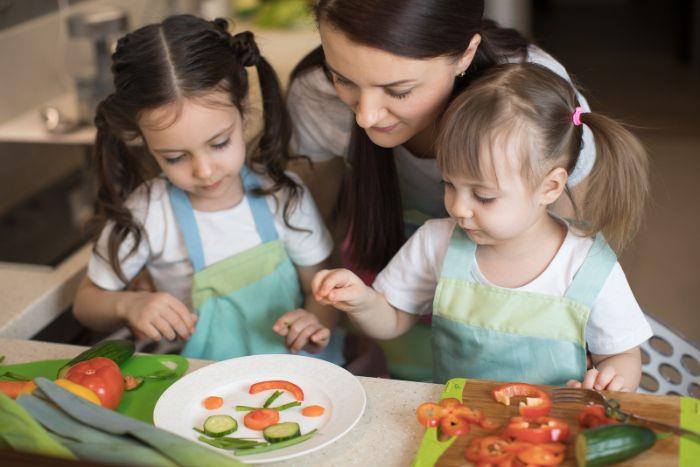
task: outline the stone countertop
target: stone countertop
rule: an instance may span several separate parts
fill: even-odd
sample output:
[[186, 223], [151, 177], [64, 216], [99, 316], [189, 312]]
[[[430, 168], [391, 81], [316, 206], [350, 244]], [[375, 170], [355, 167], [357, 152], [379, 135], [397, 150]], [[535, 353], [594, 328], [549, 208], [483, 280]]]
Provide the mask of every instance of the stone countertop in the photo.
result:
[[[319, 466], [358, 465], [405, 466], [410, 465], [421, 441], [424, 429], [415, 421], [414, 409], [423, 402], [438, 400], [443, 388], [441, 385], [362, 377], [357, 377], [367, 393], [367, 406], [361, 419], [353, 429], [335, 442], [320, 450], [285, 462], [279, 462], [269, 465]], [[71, 358], [83, 350], [83, 347], [24, 340], [0, 338], [0, 355], [6, 355], [5, 363], [12, 364], [47, 359]], [[190, 360], [189, 373], [212, 362], [202, 360]]]
[[68, 308], [73, 301], [77, 287], [85, 271], [91, 250], [91, 243], [78, 250], [56, 268], [25, 264], [0, 262], [0, 337], [17, 338], [29, 338], [49, 324]]

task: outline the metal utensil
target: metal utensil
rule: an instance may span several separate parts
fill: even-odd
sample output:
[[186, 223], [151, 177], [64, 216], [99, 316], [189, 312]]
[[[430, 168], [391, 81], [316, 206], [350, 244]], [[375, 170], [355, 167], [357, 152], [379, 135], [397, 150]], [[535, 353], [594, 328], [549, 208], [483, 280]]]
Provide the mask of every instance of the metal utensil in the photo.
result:
[[695, 432], [675, 425], [672, 425], [643, 417], [621, 410], [619, 401], [615, 399], [609, 399], [601, 393], [595, 390], [575, 388], [556, 388], [549, 391], [553, 403], [580, 403], [586, 405], [590, 403], [600, 404], [605, 408], [606, 416], [613, 418], [623, 423], [630, 422], [635, 422], [671, 432], [679, 436], [686, 436], [696, 442], [700, 443], [700, 433]]

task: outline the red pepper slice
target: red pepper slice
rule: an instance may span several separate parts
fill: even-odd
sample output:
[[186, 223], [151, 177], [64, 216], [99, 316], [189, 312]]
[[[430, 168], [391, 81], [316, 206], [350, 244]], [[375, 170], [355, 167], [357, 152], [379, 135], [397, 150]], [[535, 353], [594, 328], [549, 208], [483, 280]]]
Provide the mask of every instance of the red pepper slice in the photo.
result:
[[440, 423], [440, 429], [442, 433], [448, 436], [461, 436], [468, 433], [470, 430], [470, 425], [467, 420], [453, 413], [449, 413], [441, 418]]
[[545, 443], [543, 444], [534, 444], [527, 448], [517, 453], [518, 460], [527, 464], [531, 464], [543, 466], [553, 466], [561, 464], [564, 461], [566, 446], [560, 443]]
[[563, 420], [550, 417], [540, 417], [533, 419], [527, 419], [523, 417], [513, 417], [507, 426], [504, 434], [517, 440], [537, 444], [542, 443], [562, 441], [567, 439], [569, 435], [569, 425]]
[[469, 445], [465, 451], [465, 457], [469, 462], [477, 463], [498, 464], [512, 459], [514, 454], [507, 449], [511, 443], [506, 439], [500, 436], [490, 435], [488, 436], [476, 437], [471, 440]]
[[578, 418], [581, 428], [594, 428], [603, 425], [620, 423], [619, 421], [613, 418], [607, 417], [605, 413], [605, 408], [599, 404], [592, 404], [594, 405], [589, 405], [583, 408], [579, 414]]
[[551, 409], [552, 403], [548, 395], [542, 390], [532, 385], [524, 383], [510, 383], [498, 387], [493, 390], [493, 395], [495, 400], [505, 405], [510, 405], [510, 399], [513, 397], [526, 397], [525, 402], [521, 402], [519, 406], [519, 412], [522, 417], [534, 418], [547, 415]]
[[284, 380], [270, 380], [256, 383], [252, 385], [249, 390], [249, 394], [255, 394], [264, 391], [274, 389], [281, 389], [290, 392], [294, 396], [297, 401], [304, 401], [304, 394], [302, 389], [295, 384]]
[[441, 419], [445, 413], [445, 409], [436, 403], [428, 402], [420, 405], [415, 412], [419, 423], [424, 426], [429, 427], [434, 427], [439, 425]]

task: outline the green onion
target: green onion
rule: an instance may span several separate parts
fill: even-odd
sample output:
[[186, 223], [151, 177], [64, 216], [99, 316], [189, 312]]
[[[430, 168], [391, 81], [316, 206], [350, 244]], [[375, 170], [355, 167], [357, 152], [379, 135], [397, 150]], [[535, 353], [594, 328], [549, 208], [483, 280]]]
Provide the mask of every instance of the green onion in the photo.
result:
[[251, 411], [258, 410], [261, 408], [257, 407], [253, 407], [241, 405], [234, 406], [236, 411]]
[[276, 390], [265, 402], [263, 405], [263, 408], [267, 408], [275, 400], [282, 394], [282, 391]]
[[272, 407], [271, 409], [279, 411], [281, 411], [301, 405], [301, 401], [295, 401], [276, 407]]
[[307, 440], [316, 434], [317, 430], [315, 429], [308, 433], [288, 440], [275, 443], [268, 443], [250, 447], [242, 447], [234, 450], [234, 454], [237, 456], [242, 456], [267, 452], [295, 445]]

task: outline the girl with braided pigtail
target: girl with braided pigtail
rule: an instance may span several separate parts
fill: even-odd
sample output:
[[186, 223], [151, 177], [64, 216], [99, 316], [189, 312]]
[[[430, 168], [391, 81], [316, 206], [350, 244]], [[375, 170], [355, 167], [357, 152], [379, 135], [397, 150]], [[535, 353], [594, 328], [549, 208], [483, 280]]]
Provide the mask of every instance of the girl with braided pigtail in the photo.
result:
[[[185, 339], [184, 356], [217, 360], [262, 353], [308, 352], [342, 365], [342, 336], [332, 332], [336, 318], [332, 309], [319, 305], [309, 293], [311, 277], [324, 266], [333, 244], [310, 196], [297, 177], [284, 171], [291, 130], [277, 76], [268, 62], [260, 54], [251, 32], [229, 34], [226, 20], [209, 21], [183, 14], [141, 28], [120, 39], [112, 57], [115, 91], [99, 104], [94, 122], [97, 128], [95, 159], [99, 180], [97, 219], [103, 227], [75, 301], [74, 314], [86, 326], [104, 331], [127, 324], [138, 337]], [[256, 67], [263, 104], [263, 128], [251, 147], [246, 148], [244, 133], [249, 92], [247, 67]], [[143, 267], [150, 273], [157, 291], [129, 291], [125, 288]], [[154, 177], [148, 173], [153, 161], [162, 172]]]

